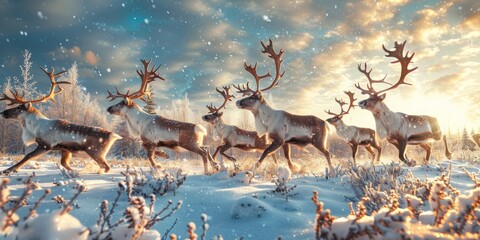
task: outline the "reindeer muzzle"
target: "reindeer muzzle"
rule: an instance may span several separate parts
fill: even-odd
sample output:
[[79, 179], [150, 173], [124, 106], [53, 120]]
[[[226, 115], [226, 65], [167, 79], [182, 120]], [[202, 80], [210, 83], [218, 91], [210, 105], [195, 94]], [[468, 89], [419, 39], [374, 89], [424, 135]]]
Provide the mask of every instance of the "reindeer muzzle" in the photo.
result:
[[242, 100], [238, 100], [237, 102], [236, 100], [236, 106], [239, 108], [243, 108], [243, 101]]
[[4, 110], [6, 111], [2, 111], [0, 114], [0, 117], [6, 119], [10, 118], [10, 113], [9, 115], [8, 110]]
[[367, 107], [367, 103], [364, 99], [363, 101], [360, 101], [358, 105], [361, 109], [366, 109]]

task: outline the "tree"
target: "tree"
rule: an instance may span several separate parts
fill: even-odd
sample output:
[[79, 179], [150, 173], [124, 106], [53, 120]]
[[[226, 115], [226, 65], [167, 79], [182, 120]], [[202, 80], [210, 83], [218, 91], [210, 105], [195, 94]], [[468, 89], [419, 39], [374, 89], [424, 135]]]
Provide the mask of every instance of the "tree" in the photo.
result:
[[[21, 72], [21, 79], [15, 76], [11, 77], [11, 76], [6, 77], [6, 82], [3, 86], [3, 91], [6, 95], [10, 94], [10, 90], [17, 90], [19, 93], [24, 94], [24, 98], [28, 99], [35, 98], [38, 93], [36, 87], [36, 83], [33, 79], [34, 76], [30, 73], [32, 62], [30, 62], [31, 54], [28, 50], [25, 50], [23, 56], [23, 65], [19, 65]], [[2, 137], [0, 144], [1, 152], [16, 153], [20, 152], [25, 152], [25, 147], [21, 138], [21, 131], [22, 131], [20, 123], [15, 121], [10, 120], [0, 119], [0, 129]], [[1, 109], [6, 109], [7, 105], [4, 102], [0, 105]]]
[[115, 157], [126, 158], [136, 156], [138, 156], [141, 149], [142, 149], [138, 141], [137, 141], [132, 137], [130, 135], [127, 128], [126, 122], [123, 118], [115, 117], [113, 121], [113, 131], [118, 134], [123, 138], [119, 140], [113, 145], [111, 152]]
[[475, 142], [472, 141], [470, 137], [466, 128], [467, 127], [464, 127], [462, 137], [462, 150], [468, 150], [472, 151], [475, 150], [475, 146], [476, 146]]
[[48, 106], [41, 111], [48, 117], [53, 118], [64, 119], [76, 124], [101, 127], [109, 129], [109, 126], [105, 112], [101, 107], [96, 100], [92, 99], [91, 95], [85, 92], [83, 87], [78, 80], [78, 67], [76, 63], [74, 63], [64, 76], [61, 77], [63, 81], [67, 81], [71, 83], [63, 86], [63, 92], [56, 96], [56, 102], [50, 102]]
[[146, 102], [146, 104], [144, 107], [144, 111], [151, 114], [156, 114], [157, 106], [153, 99], [153, 96], [154, 94], [152, 90], [152, 86], [148, 84], [146, 94], [144, 98]]

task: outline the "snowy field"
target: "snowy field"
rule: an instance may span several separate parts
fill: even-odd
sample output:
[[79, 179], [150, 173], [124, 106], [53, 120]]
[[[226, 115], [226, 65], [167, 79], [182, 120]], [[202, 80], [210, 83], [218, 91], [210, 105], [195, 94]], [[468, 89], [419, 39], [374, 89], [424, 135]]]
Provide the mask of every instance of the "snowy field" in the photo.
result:
[[[194, 173], [201, 172], [199, 163], [184, 172], [187, 176], [183, 184], [173, 191], [175, 182], [164, 195], [157, 194], [154, 206], [156, 212], [160, 211], [171, 199], [172, 203], [170, 208], [175, 207], [178, 202], [182, 202], [181, 208], [169, 217], [155, 224], [151, 229], [158, 231], [159, 235], [150, 234], [154, 238], [161, 236], [167, 238], [170, 233], [175, 233], [179, 239], [187, 239], [187, 224], [193, 221], [197, 227], [196, 231], [200, 238], [202, 231], [202, 214], [206, 214], [209, 227], [205, 240], [220, 235], [225, 239], [276, 239], [280, 236], [284, 239], [314, 239], [314, 231], [316, 208], [311, 199], [314, 191], [318, 192], [318, 200], [324, 203], [325, 208], [330, 209], [333, 216], [344, 217], [350, 214], [349, 201], [357, 201], [350, 175], [344, 170], [338, 170], [335, 177], [327, 178], [322, 174], [312, 174], [292, 175], [291, 180], [286, 183], [286, 188], [290, 190], [287, 197], [285, 192], [273, 192], [278, 187], [274, 179], [263, 179], [261, 175], [256, 175], [249, 184], [249, 173], [241, 172], [231, 178], [226, 171], [207, 176]], [[87, 160], [85, 166], [76, 166], [78, 176], [71, 178], [61, 172], [54, 162], [41, 160], [29, 162], [20, 172], [7, 176], [10, 180], [8, 187], [12, 198], [21, 196], [25, 190], [25, 181], [34, 173], [33, 182], [38, 183], [38, 188], [34, 190], [27, 200], [28, 205], [20, 208], [16, 213], [22, 219], [29, 214], [31, 206], [44, 194], [46, 189], [51, 189], [51, 193], [41, 202], [37, 210], [39, 215], [56, 211], [63, 208], [61, 203], [55, 202], [63, 197], [66, 203], [78, 192], [79, 185], [87, 189], [80, 194], [73, 203], [73, 209], [68, 213], [79, 220], [84, 227], [94, 229], [101, 211], [101, 202], [107, 199], [112, 206], [119, 189], [119, 181], [126, 189], [129, 182], [135, 182], [134, 176], [142, 173], [139, 168], [129, 170], [128, 178], [123, 175], [127, 172], [125, 167], [115, 166], [110, 173], [97, 175], [95, 167]], [[464, 170], [476, 174], [480, 174], [480, 166], [462, 161], [445, 161], [424, 166], [404, 167], [398, 168], [397, 164], [386, 166], [398, 169], [402, 176], [409, 175], [410, 170], [415, 178], [432, 180], [448, 172], [450, 185], [461, 193], [467, 193], [476, 186]], [[122, 190], [116, 209], [112, 216], [112, 222], [121, 219], [129, 202], [127, 191]], [[149, 195], [153, 190], [146, 186], [131, 195]], [[166, 171], [177, 177], [178, 168], [170, 168], [163, 172], [155, 173], [162, 178]], [[144, 175], [147, 180], [152, 178], [149, 168], [143, 167]], [[9, 158], [4, 158], [2, 166], [7, 167], [13, 163]], [[388, 168], [380, 164], [374, 167], [379, 170]], [[429, 210], [428, 203], [420, 209]], [[145, 200], [148, 206], [150, 200], [147, 196]], [[404, 203], [400, 202], [401, 207], [405, 207]], [[146, 238], [147, 233], [139, 239]], [[285, 176], [289, 173], [279, 173]]]

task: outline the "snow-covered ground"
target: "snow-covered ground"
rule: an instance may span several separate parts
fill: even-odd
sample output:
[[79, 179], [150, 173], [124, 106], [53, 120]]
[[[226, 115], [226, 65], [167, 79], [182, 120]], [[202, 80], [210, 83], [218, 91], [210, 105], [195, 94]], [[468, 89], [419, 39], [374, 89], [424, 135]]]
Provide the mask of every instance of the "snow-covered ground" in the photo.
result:
[[[284, 193], [274, 191], [278, 185], [257, 175], [249, 184], [245, 172], [232, 177], [225, 173], [219, 173], [209, 176], [193, 174], [196, 170], [182, 169], [188, 173], [186, 180], [175, 192], [169, 191], [164, 196], [156, 196], [155, 209], [162, 209], [170, 199], [175, 204], [179, 201], [183, 201], [182, 207], [170, 217], [156, 224], [153, 228], [163, 235], [178, 218], [178, 221], [170, 233], [176, 233], [180, 240], [187, 238], [187, 223], [196, 222], [197, 232], [201, 232], [201, 214], [207, 214], [209, 227], [207, 239], [220, 234], [226, 239], [276, 239], [279, 235], [286, 239], [313, 239], [316, 208], [311, 199], [313, 191], [318, 192], [319, 201], [322, 201], [334, 216], [343, 217], [349, 214], [349, 199], [355, 198], [348, 176], [344, 175], [331, 178], [310, 174], [300, 176], [293, 174], [291, 180], [286, 183], [286, 187], [289, 191], [288, 202]], [[23, 207], [16, 212], [21, 219], [29, 213], [31, 205], [44, 194], [45, 189], [49, 188], [53, 191], [40, 205], [37, 211], [40, 215], [62, 208], [61, 204], [55, 202], [52, 198], [62, 195], [67, 203], [78, 191], [74, 186], [85, 185], [87, 190], [79, 195], [70, 214], [87, 227], [95, 225], [99, 215], [102, 201], [107, 200], [112, 203], [117, 195], [119, 182], [125, 182], [126, 178], [121, 172], [127, 171], [124, 167], [115, 167], [108, 174], [97, 174], [89, 164], [84, 168], [76, 178], [66, 178], [56, 166], [54, 162], [38, 160], [32, 161], [18, 173], [8, 176], [11, 195], [21, 196], [25, 188], [23, 181], [35, 172], [34, 180], [42, 189], [36, 189], [28, 199], [29, 206]], [[472, 180], [466, 175], [464, 169], [478, 175], [480, 171], [480, 166], [462, 161], [444, 161], [437, 164], [431, 164], [426, 166], [402, 167], [406, 172], [410, 171], [419, 179], [432, 179], [451, 169], [450, 184], [462, 193], [474, 188]], [[123, 193], [118, 202], [118, 206], [112, 217], [113, 221], [119, 219], [128, 205], [128, 195]], [[12, 162], [6, 158], [3, 167], [8, 167]], [[281, 169], [282, 174], [289, 175]], [[380, 163], [377, 168], [384, 167]], [[147, 173], [149, 168], [143, 168]]]

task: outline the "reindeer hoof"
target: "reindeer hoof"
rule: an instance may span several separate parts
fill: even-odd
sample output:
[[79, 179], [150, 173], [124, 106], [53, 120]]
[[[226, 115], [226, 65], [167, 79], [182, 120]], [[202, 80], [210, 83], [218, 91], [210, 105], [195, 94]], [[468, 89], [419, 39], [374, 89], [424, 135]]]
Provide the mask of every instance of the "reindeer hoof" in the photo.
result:
[[406, 163], [408, 165], [406, 166], [412, 167], [416, 165], [416, 161], [412, 160]]

